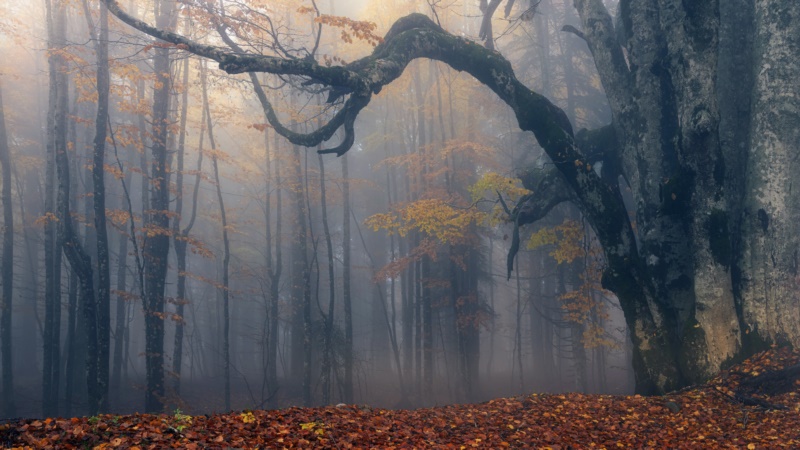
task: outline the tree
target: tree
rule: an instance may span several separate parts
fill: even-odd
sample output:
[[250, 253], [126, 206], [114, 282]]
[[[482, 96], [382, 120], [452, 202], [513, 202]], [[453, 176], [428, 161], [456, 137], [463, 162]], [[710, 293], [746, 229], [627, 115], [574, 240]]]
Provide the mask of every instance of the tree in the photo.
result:
[[[511, 108], [522, 130], [531, 131], [552, 161], [552, 170], [523, 170], [520, 176], [533, 192], [511, 212], [517, 225], [535, 222], [560, 202], [573, 201], [592, 227], [605, 254], [604, 287], [617, 294], [631, 333], [637, 392], [659, 393], [702, 380], [733, 360], [773, 342], [800, 343], [800, 311], [796, 308], [798, 231], [796, 191], [791, 189], [800, 119], [796, 112], [800, 66], [791, 55], [800, 43], [800, 5], [775, 0], [723, 2], [619, 2], [617, 26], [601, 0], [574, 0], [584, 30], [574, 33], [585, 40], [595, 61], [612, 110], [612, 125], [575, 134], [565, 113], [544, 97], [522, 84], [503, 55], [451, 34], [423, 15], [413, 14], [398, 20], [370, 55], [344, 65], [319, 64], [312, 60], [228, 52], [151, 26], [125, 13], [114, 0], [104, 0], [118, 18], [140, 30], [214, 61], [227, 73], [262, 72], [305, 77], [307, 83], [330, 88], [330, 101], [348, 98], [327, 123], [312, 133], [298, 133], [284, 127], [273, 113], [268, 119], [276, 131], [297, 145], [314, 146], [331, 138], [336, 130], [344, 128], [343, 142], [320, 153], [344, 154], [355, 141], [354, 121], [375, 94], [398, 77], [414, 58], [436, 59], [475, 77]], [[635, 229], [623, 201], [619, 178], [632, 190], [635, 207]]]
[[[181, 223], [183, 211], [183, 186], [185, 151], [186, 124], [188, 113], [188, 97], [189, 59], [185, 58], [183, 66], [183, 89], [181, 104], [180, 132], [177, 153], [175, 216], [172, 226], [172, 235], [177, 261], [177, 269], [176, 312], [177, 316], [173, 355], [173, 376], [175, 377], [173, 387], [176, 395], [180, 395], [184, 331], [184, 314], [185, 306], [188, 302], [186, 291], [187, 248], [190, 233], [195, 223], [203, 157], [203, 141], [205, 134], [205, 119], [201, 116], [200, 142], [198, 146], [199, 152], [197, 171], [192, 197], [192, 207], [188, 223], [182, 230]], [[201, 115], [205, 115], [205, 107]], [[202, 72], [205, 77], [204, 66]]]
[[96, 357], [98, 393], [97, 404], [92, 407], [94, 413], [108, 411], [110, 336], [110, 275], [108, 235], [106, 225], [105, 154], [107, 133], [109, 120], [109, 105], [110, 83], [108, 48], [108, 15], [106, 6], [100, 3], [99, 36], [95, 30], [87, 2], [83, 0], [83, 5], [86, 18], [89, 23], [90, 35], [95, 43], [97, 62], [97, 80], [98, 102], [95, 124], [95, 135], [93, 145], [92, 177], [94, 222], [96, 237], [97, 271], [97, 295], [96, 302], [97, 344], [98, 348]]
[[15, 413], [15, 405], [13, 393], [12, 350], [12, 343], [13, 273], [13, 257], [14, 253], [13, 242], [14, 223], [11, 184], [12, 171], [9, 144], [5, 121], [5, 112], [2, 95], [2, 85], [0, 85], [0, 159], [2, 182], [2, 191], [0, 195], [3, 205], [3, 229], [1, 270], [2, 290], [2, 302], [0, 302], [0, 339], [2, 339], [2, 368], [3, 414], [7, 417], [12, 417]]
[[65, 7], [61, 1], [52, 2], [48, 0], [46, 4], [46, 11], [48, 35], [48, 57], [49, 81], [46, 154], [44, 243], [45, 251], [45, 321], [43, 335], [43, 353], [42, 404], [43, 414], [50, 416], [57, 415], [60, 378], [60, 333], [61, 311], [61, 243], [57, 234], [55, 195], [55, 162], [57, 134], [66, 132], [66, 126], [60, 124], [57, 131], [57, 118], [66, 114], [66, 78], [63, 59], [59, 53], [64, 45], [65, 37], [64, 25], [65, 19]]
[[[170, 196], [167, 163], [168, 130], [171, 83], [170, 69], [171, 61], [169, 48], [159, 47], [154, 50], [153, 66], [156, 79], [154, 88], [152, 122], [152, 149], [150, 203], [145, 215], [145, 238], [142, 250], [148, 263], [144, 265], [144, 294], [143, 305], [145, 313], [146, 341], [146, 368], [147, 388], [145, 408], [149, 412], [159, 412], [163, 409], [164, 387], [164, 295], [169, 247], [169, 206]], [[173, 26], [174, 14], [174, 5], [165, 1], [158, 1], [155, 8], [158, 26], [165, 29]]]
[[208, 99], [206, 71], [204, 66], [201, 70], [201, 82], [204, 113], [211, 150], [211, 156], [216, 192], [220, 210], [221, 230], [223, 245], [222, 276], [222, 281], [219, 289], [222, 296], [223, 310], [223, 344], [225, 409], [230, 411], [230, 398], [231, 394], [230, 387], [230, 321], [229, 298], [229, 281], [230, 247], [228, 233], [228, 226], [219, 173], [218, 162], [218, 152], [213, 131], [213, 123]]

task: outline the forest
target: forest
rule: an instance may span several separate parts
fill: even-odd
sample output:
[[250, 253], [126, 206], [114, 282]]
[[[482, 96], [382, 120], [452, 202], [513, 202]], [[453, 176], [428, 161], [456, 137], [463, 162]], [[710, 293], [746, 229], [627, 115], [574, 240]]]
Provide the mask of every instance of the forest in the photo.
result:
[[[208, 413], [363, 404], [394, 410], [473, 403], [533, 393], [664, 394], [701, 385], [765, 350], [800, 344], [800, 198], [792, 188], [800, 140], [800, 5], [787, 1], [636, 2], [628, 0], [435, 0], [349, 1], [46, 0], [0, 3], [0, 165], [2, 220], [0, 335], [2, 379], [0, 417], [68, 417], [141, 412], [173, 414], [174, 420]], [[781, 353], [790, 385], [798, 376], [796, 356]], [[301, 429], [322, 437], [324, 427], [308, 420]], [[781, 405], [761, 400], [754, 405], [772, 410]], [[245, 424], [256, 420], [252, 413], [241, 413]], [[754, 402], [739, 391], [730, 398]]]

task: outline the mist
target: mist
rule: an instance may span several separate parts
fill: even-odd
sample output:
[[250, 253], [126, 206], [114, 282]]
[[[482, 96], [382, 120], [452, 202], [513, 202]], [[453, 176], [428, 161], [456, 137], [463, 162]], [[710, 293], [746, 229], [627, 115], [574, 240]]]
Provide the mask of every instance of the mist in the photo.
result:
[[[282, 133], [313, 134], [344, 108], [350, 94], [305, 76], [231, 74], [176, 45], [164, 45], [101, 12], [99, 1], [53, 2], [0, 2], [0, 73], [3, 161], [5, 229], [13, 231], [3, 243], [6, 288], [4, 349], [4, 417], [79, 416], [98, 412], [184, 411], [188, 414], [343, 403], [405, 408], [483, 401], [537, 392], [633, 393], [632, 342], [616, 295], [600, 286], [606, 259], [593, 229], [574, 204], [561, 202], [533, 225], [517, 226], [515, 206], [537, 193], [519, 175], [554, 165], [531, 132], [521, 130], [512, 110], [473, 77], [434, 60], [416, 59], [395, 82], [378, 92], [354, 122], [354, 143], [342, 157], [328, 151], [347, 138], [341, 129], [311, 148], [290, 143]], [[456, 35], [482, 43], [480, 2], [340, 2], [258, 2], [144, 2], [122, 2], [122, 8], [142, 20], [210, 44], [246, 52], [315, 61], [335, 67], [368, 55], [397, 19], [414, 11], [427, 15]], [[560, 28], [580, 23], [571, 1], [522, 2], [505, 17], [495, 17], [492, 45], [510, 61], [519, 80], [564, 110], [575, 131], [611, 123], [610, 109], [585, 40]], [[254, 87], [254, 80], [286, 131], [277, 134]], [[107, 88], [107, 111], [98, 113]], [[630, 191], [622, 193], [633, 211]]]

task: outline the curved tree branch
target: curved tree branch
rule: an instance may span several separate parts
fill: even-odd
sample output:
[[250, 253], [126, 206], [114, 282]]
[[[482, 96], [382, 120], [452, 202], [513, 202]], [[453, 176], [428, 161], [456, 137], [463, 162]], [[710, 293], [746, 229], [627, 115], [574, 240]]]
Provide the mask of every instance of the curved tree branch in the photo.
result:
[[220, 62], [220, 67], [229, 73], [264, 72], [281, 75], [304, 75], [332, 87], [347, 87], [352, 93], [341, 112], [326, 125], [326, 133], [314, 133], [317, 138], [335, 131], [335, 126], [345, 126], [345, 141], [331, 152], [343, 154], [353, 138], [351, 128], [357, 114], [369, 102], [372, 93], [376, 93], [399, 77], [411, 61], [420, 58], [428, 58], [444, 62], [456, 70], [467, 72], [490, 89], [512, 109], [522, 130], [532, 131], [575, 196], [575, 202], [592, 225], [605, 251], [610, 270], [614, 276], [644, 280], [645, 269], [638, 256], [632, 227], [618, 188], [600, 178], [575, 142], [572, 127], [565, 113], [546, 98], [528, 88], [517, 79], [510, 63], [500, 54], [461, 37], [450, 34], [422, 14], [412, 14], [398, 20], [372, 54], [344, 66], [332, 67], [321, 66], [311, 59], [291, 60], [259, 55], [243, 55], [225, 51], [219, 48], [198, 43], [179, 35], [154, 28], [124, 13], [115, 0], [104, 0], [111, 12], [130, 25], [153, 36], [181, 46], [191, 52]]
[[[275, 130], [279, 134], [283, 136], [296, 145], [311, 147], [318, 145], [322, 142], [329, 140], [340, 127], [344, 126], [345, 137], [340, 145], [332, 149], [318, 150], [320, 154], [334, 153], [339, 157], [351, 148], [355, 140], [354, 129], [354, 123], [359, 113], [369, 102], [371, 96], [352, 96], [345, 102], [344, 106], [328, 123], [311, 133], [298, 133], [286, 127], [281, 123], [268, 99], [264, 90], [254, 72], [249, 72], [250, 79], [268, 122]], [[218, 25], [217, 31], [223, 41], [236, 52], [242, 52], [242, 48], [230, 38], [224, 25]]]
[[561, 31], [571, 33], [583, 40], [586, 41], [586, 37], [584, 33], [573, 26], [568, 24], [569, 25], [564, 25], [561, 29]]
[[566, 184], [562, 174], [554, 169], [534, 169], [522, 172], [518, 175], [526, 188], [533, 192], [524, 196], [520, 199], [510, 213], [511, 219], [514, 223], [514, 228], [511, 245], [507, 257], [507, 276], [509, 280], [513, 269], [513, 261], [520, 248], [519, 226], [534, 223], [543, 218], [557, 205], [565, 202], [574, 200], [574, 196]]

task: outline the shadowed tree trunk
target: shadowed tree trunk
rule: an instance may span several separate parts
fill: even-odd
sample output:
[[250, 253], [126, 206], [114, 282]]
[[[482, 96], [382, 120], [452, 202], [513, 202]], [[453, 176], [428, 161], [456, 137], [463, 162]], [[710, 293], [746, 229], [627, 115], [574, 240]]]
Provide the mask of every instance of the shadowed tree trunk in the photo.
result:
[[0, 302], [0, 340], [2, 340], [2, 368], [3, 413], [5, 417], [14, 417], [16, 408], [13, 394], [12, 349], [12, 343], [13, 281], [14, 272], [13, 267], [14, 250], [13, 241], [14, 223], [12, 197], [12, 174], [9, 144], [5, 120], [5, 112], [2, 94], [2, 84], [0, 84], [0, 174], [2, 178], [2, 191], [0, 195], [3, 205], [3, 228], [1, 270], [0, 280], [2, 284], [2, 302]]
[[[61, 271], [61, 244], [57, 231], [55, 198], [56, 186], [55, 182], [56, 128], [56, 116], [65, 113], [59, 112], [59, 108], [66, 108], [66, 80], [62, 70], [64, 63], [56, 50], [64, 46], [65, 34], [65, 7], [60, 0], [53, 2], [46, 0], [46, 8], [48, 33], [49, 99], [46, 153], [45, 194], [45, 236], [44, 240], [45, 254], [45, 318], [43, 342], [43, 382], [42, 406], [44, 416], [53, 417], [58, 414], [58, 404], [60, 377], [60, 333], [61, 311], [60, 287]], [[66, 128], [62, 127], [58, 130], [66, 134]], [[59, 101], [60, 95], [64, 97], [63, 103]]]
[[108, 47], [108, 11], [104, 4], [100, 3], [99, 36], [95, 29], [91, 14], [86, 0], [82, 4], [94, 44], [97, 62], [96, 85], [98, 96], [93, 147], [92, 173], [94, 222], [96, 238], [97, 268], [97, 296], [96, 300], [97, 346], [97, 403], [95, 413], [108, 411], [110, 335], [110, 281], [109, 248], [106, 221], [105, 184], [104, 178], [105, 168], [105, 155], [109, 106], [110, 81]]
[[[150, 175], [150, 196], [149, 209], [145, 209], [145, 216], [143, 253], [145, 257], [144, 272], [144, 296], [143, 303], [145, 319], [146, 348], [145, 352], [147, 385], [145, 399], [145, 411], [150, 412], [159, 412], [163, 409], [164, 389], [164, 296], [169, 246], [169, 203], [170, 197], [167, 167], [167, 147], [170, 101], [172, 84], [170, 76], [171, 61], [169, 48], [156, 47], [153, 51], [153, 70], [155, 77], [152, 117], [152, 155]], [[156, 2], [156, 20], [158, 26], [165, 29], [173, 27], [174, 3], [163, 0]]]

